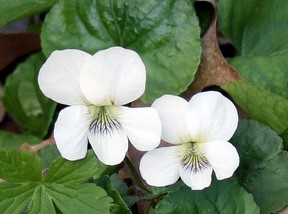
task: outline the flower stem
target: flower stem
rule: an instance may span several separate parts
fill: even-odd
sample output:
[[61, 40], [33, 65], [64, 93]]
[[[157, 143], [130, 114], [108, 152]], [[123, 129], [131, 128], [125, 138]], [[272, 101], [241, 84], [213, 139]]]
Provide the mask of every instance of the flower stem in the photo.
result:
[[125, 162], [127, 165], [132, 175], [137, 186], [143, 190], [147, 191], [145, 192], [149, 192], [149, 191], [145, 186], [142, 181], [134, 166], [128, 157], [126, 155], [125, 160]]

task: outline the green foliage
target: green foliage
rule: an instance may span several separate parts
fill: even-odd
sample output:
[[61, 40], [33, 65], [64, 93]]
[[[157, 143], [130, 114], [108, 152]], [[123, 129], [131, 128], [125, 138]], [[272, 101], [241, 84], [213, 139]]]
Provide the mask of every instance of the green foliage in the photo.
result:
[[23, 18], [32, 17], [32, 16], [40, 13], [46, 11], [58, 1], [59, 0], [43, 0], [39, 1], [31, 0], [8, 0], [10, 1], [4, 0], [0, 0], [0, 6], [1, 4], [0, 11], [0, 15], [1, 13], [0, 20], [0, 26]]
[[3, 151], [0, 151], [0, 178], [11, 181], [12, 182], [24, 182], [31, 181], [35, 182], [41, 180], [41, 174], [42, 168], [40, 163], [36, 156], [33, 155], [29, 152], [24, 150], [20, 153], [15, 153], [17, 152], [13, 151], [7, 153]]
[[2, 214], [21, 213], [24, 209], [26, 205], [29, 201], [33, 194], [35, 188], [36, 188], [37, 184], [35, 183], [28, 182], [18, 183], [3, 183], [3, 181], [0, 185], [0, 209]]
[[46, 172], [42, 175], [41, 169], [41, 164], [37, 157], [29, 153], [24, 151], [20, 153], [14, 152], [6, 153], [2, 151], [0, 153], [0, 177], [6, 181], [0, 184], [0, 210], [5, 214], [16, 212], [17, 213], [25, 212], [26, 213], [60, 213], [91, 213], [109, 213], [111, 205], [112, 199], [108, 197], [104, 189], [92, 183], [82, 183], [95, 175], [101, 176], [108, 167], [100, 163], [96, 158], [93, 152], [89, 151], [85, 159], [73, 162], [66, 161], [62, 158], [59, 158], [53, 162]]
[[235, 102], [250, 116], [254, 119], [269, 126], [275, 130], [279, 135], [283, 135], [284, 141], [286, 148], [288, 145], [288, 136], [284, 134], [288, 131], [288, 101], [277, 95], [244, 81], [240, 81], [238, 82], [228, 83], [222, 86], [223, 89], [231, 95]]
[[68, 161], [62, 158], [57, 160], [53, 162], [47, 171], [44, 179], [42, 179], [46, 182], [55, 182], [63, 184], [68, 185], [72, 183], [80, 183], [86, 181], [91, 177], [98, 178], [107, 170], [108, 166], [105, 165], [96, 159], [94, 152], [90, 151], [89, 151], [85, 159], [83, 159], [79, 161], [74, 162]]
[[46, 58], [40, 53], [38, 53], [29, 57], [26, 61], [18, 66], [14, 72], [9, 77], [6, 82], [3, 93], [3, 102], [7, 112], [11, 115], [18, 124], [26, 133], [35, 135], [41, 138], [46, 135], [52, 119], [56, 105], [56, 104], [43, 95], [39, 88], [37, 78], [39, 70]]
[[[20, 149], [21, 145], [25, 144], [26, 143], [30, 145], [31, 146], [41, 143], [41, 139], [37, 137], [32, 135], [18, 134], [13, 133], [4, 131], [0, 131], [0, 151], [10, 151]], [[47, 168], [53, 160], [54, 160], [61, 155], [60, 154], [56, 147], [56, 145], [52, 145], [42, 148], [39, 152], [38, 150], [37, 155], [40, 159], [42, 163], [44, 168]]]
[[37, 137], [32, 135], [18, 134], [13, 133], [4, 131], [0, 131], [0, 150], [5, 151], [14, 150], [19, 149], [19, 148], [22, 144], [27, 143], [30, 145], [34, 145], [40, 143], [41, 141], [42, 140]]
[[255, 214], [259, 213], [259, 209], [255, 203], [251, 194], [247, 193], [237, 182], [231, 179], [220, 181], [213, 179], [211, 186], [201, 191], [192, 191], [190, 188], [183, 184], [173, 191], [167, 194], [157, 205], [155, 209], [152, 213], [155, 214], [184, 214], [191, 213], [195, 214], [210, 213], [241, 214]]
[[110, 210], [112, 214], [131, 214], [131, 212], [123, 200], [120, 194], [113, 186], [109, 177], [107, 176], [102, 176], [97, 182], [97, 184], [103, 188], [111, 198], [113, 198], [114, 203]]
[[231, 142], [235, 145], [240, 156], [240, 166], [237, 171], [236, 175], [241, 185], [249, 192], [253, 194], [256, 202], [261, 207], [261, 213], [273, 213], [278, 211], [288, 204], [288, 173], [287, 169], [288, 161], [288, 153], [282, 149], [282, 139], [271, 129], [255, 121], [244, 121], [240, 122], [239, 126]]
[[221, 0], [219, 6], [219, 22], [224, 35], [232, 42], [237, 49], [240, 55], [229, 61], [229, 63], [237, 69], [245, 79], [258, 85], [268, 89], [275, 93], [287, 98], [288, 98], [287, 86], [288, 84], [287, 72], [288, 62], [288, 30], [287, 25], [288, 13], [286, 12], [288, 8], [288, 1], [254, 0]]
[[41, 35], [43, 50], [47, 57], [53, 50], [60, 49], [75, 48], [84, 50], [92, 54], [102, 49], [117, 45], [132, 49], [139, 53], [145, 64], [147, 71], [147, 78], [146, 91], [142, 98], [146, 102], [151, 102], [156, 98], [166, 93], [178, 94], [186, 89], [193, 79], [199, 63], [201, 51], [200, 44], [200, 31], [197, 18], [191, 2], [186, 0], [170, 0], [161, 2], [153, 0], [142, 0], [134, 1], [130, 0], [120, 1], [108, 1], [86, 0], [81, 1], [73, 0], [64, 0], [55, 5], [48, 15], [43, 27], [43, 31]]

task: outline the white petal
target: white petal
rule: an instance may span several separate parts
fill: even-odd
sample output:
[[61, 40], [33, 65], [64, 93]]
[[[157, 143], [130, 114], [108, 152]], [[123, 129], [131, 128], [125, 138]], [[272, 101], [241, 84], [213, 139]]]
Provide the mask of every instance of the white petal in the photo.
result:
[[169, 185], [175, 183], [179, 178], [179, 174], [180, 160], [177, 154], [178, 151], [175, 145], [170, 147], [164, 147], [155, 149], [146, 153], [142, 158], [140, 162], [140, 172], [145, 181], [150, 185], [159, 187]]
[[239, 165], [239, 156], [236, 149], [232, 144], [228, 142], [217, 141], [213, 141], [208, 143], [203, 143], [204, 152], [207, 159], [215, 172], [217, 179], [220, 180], [231, 177]]
[[199, 142], [201, 140], [200, 137], [199, 132], [199, 128], [202, 128], [200, 127], [199, 126], [199, 118], [196, 110], [191, 108], [186, 112], [186, 123], [188, 131], [190, 135], [192, 143], [193, 142]]
[[210, 186], [211, 182], [212, 168], [208, 166], [207, 167], [202, 169], [196, 173], [195, 173], [190, 170], [185, 168], [186, 167], [181, 167], [179, 172], [180, 174], [180, 176], [183, 181], [187, 186], [191, 187], [192, 190], [201, 190], [209, 186]]
[[96, 155], [100, 161], [107, 165], [116, 165], [120, 163], [124, 160], [126, 153], [128, 149], [128, 141], [127, 137], [121, 130], [115, 129], [114, 128], [113, 132], [107, 133], [98, 132], [94, 133], [95, 132], [89, 132], [88, 135], [89, 141]]
[[67, 105], [84, 104], [84, 96], [80, 89], [79, 79], [80, 73], [86, 61], [93, 57], [83, 51], [71, 49], [66, 49], [68, 50], [55, 51], [51, 54], [47, 60], [42, 66], [39, 72], [38, 81], [41, 90], [46, 96], [59, 103], [65, 104]]
[[162, 134], [161, 138], [165, 141], [173, 144], [177, 144], [189, 142], [191, 140], [189, 132], [187, 128], [186, 121], [186, 116], [188, 109], [188, 102], [182, 98], [177, 96], [169, 95], [165, 95], [155, 100], [151, 107], [155, 108], [158, 111], [162, 125]]
[[88, 129], [90, 122], [90, 116], [86, 107], [82, 106], [72, 106], [64, 109], [60, 112], [57, 120], [55, 124], [54, 133], [55, 142], [57, 147], [61, 154], [65, 159], [72, 160], [76, 160], [84, 158], [87, 152], [88, 138], [87, 133], [88, 135]]
[[141, 59], [137, 53], [133, 51], [119, 47], [113, 47], [108, 49], [97, 52], [93, 57], [93, 62], [86, 64], [85, 70], [81, 73], [80, 82], [81, 88], [87, 99], [92, 103], [96, 105], [109, 105], [114, 104], [119, 105], [123, 105], [138, 99], [143, 94], [145, 89], [146, 75], [145, 67]]
[[156, 148], [160, 144], [161, 132], [161, 122], [158, 113], [155, 109], [149, 107], [137, 108], [119, 107], [117, 111], [117, 117], [124, 131], [127, 135], [130, 141], [137, 150], [143, 151], [147, 151]]
[[208, 92], [204, 92], [194, 95], [191, 99], [189, 103], [190, 107], [197, 111], [197, 115], [199, 119], [198, 124], [199, 127], [198, 132], [199, 141], [203, 142], [207, 141], [216, 140], [227, 141], [231, 138], [235, 131], [237, 127], [238, 123], [238, 116], [236, 108], [230, 100], [225, 97], [219, 92], [210, 91]]

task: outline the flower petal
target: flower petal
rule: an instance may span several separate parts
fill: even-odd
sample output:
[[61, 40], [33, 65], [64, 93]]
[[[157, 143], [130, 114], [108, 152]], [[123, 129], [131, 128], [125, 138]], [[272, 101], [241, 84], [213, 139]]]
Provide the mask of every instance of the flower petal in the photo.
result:
[[203, 143], [204, 152], [207, 159], [215, 172], [217, 179], [220, 180], [231, 177], [239, 165], [239, 156], [236, 149], [232, 144], [228, 142], [216, 141], [211, 141], [213, 142]]
[[119, 107], [117, 110], [118, 116], [117, 114], [117, 119], [118, 119], [124, 131], [127, 135], [130, 141], [137, 150], [143, 151], [147, 151], [156, 148], [160, 144], [161, 132], [161, 122], [158, 113], [155, 109], [149, 107], [137, 108]]
[[179, 174], [180, 160], [177, 154], [178, 151], [176, 146], [169, 147], [164, 147], [155, 149], [146, 153], [142, 158], [140, 162], [140, 167], [139, 165], [140, 172], [145, 181], [150, 185], [159, 187], [169, 185], [175, 183], [179, 178]]
[[198, 123], [198, 142], [205, 142], [215, 140], [227, 141], [231, 138], [235, 131], [237, 127], [238, 123], [238, 116], [236, 108], [230, 100], [225, 97], [219, 92], [210, 91], [208, 92], [204, 92], [194, 95], [191, 99], [189, 103], [190, 108], [195, 109], [197, 113], [197, 117], [199, 118]]
[[89, 58], [93, 58], [89, 54], [79, 50], [69, 49], [65, 50], [59, 51], [54, 51], [47, 60], [42, 66], [39, 72], [38, 78], [38, 82], [41, 90], [44, 94], [46, 96], [59, 103], [69, 105], [84, 104], [84, 97], [80, 89], [79, 80], [80, 72], [83, 68], [83, 66], [88, 59], [89, 62]]
[[95, 133], [90, 131], [88, 134], [89, 141], [96, 155], [101, 162], [107, 165], [116, 165], [120, 163], [124, 160], [126, 153], [128, 149], [128, 140], [126, 135], [121, 130], [114, 128], [116, 129], [114, 129], [108, 133], [99, 132], [95, 132]]
[[209, 167], [205, 168], [202, 169], [196, 173], [190, 170], [185, 168], [186, 167], [181, 167], [179, 172], [180, 174], [180, 176], [183, 181], [187, 186], [191, 187], [192, 190], [201, 190], [209, 186], [211, 183], [212, 168], [208, 166]]
[[186, 125], [186, 114], [188, 110], [188, 102], [182, 98], [177, 96], [171, 95], [165, 95], [155, 100], [151, 107], [155, 108], [158, 112], [162, 123], [162, 134], [161, 138], [165, 141], [173, 144], [177, 144], [189, 142], [191, 139], [189, 132]]
[[80, 84], [82, 90], [86, 98], [92, 103], [96, 105], [109, 105], [113, 104], [118, 105], [123, 105], [138, 99], [143, 94], [145, 89], [146, 75], [145, 67], [141, 59], [137, 53], [133, 51], [119, 47], [113, 47], [108, 49], [97, 52], [93, 57], [93, 62], [86, 64], [85, 70], [81, 73]]
[[72, 106], [64, 109], [60, 112], [57, 120], [55, 124], [54, 133], [55, 142], [57, 147], [61, 154], [65, 159], [72, 160], [76, 160], [84, 158], [87, 152], [88, 138], [87, 133], [88, 135], [88, 129], [90, 122], [90, 115], [86, 113], [89, 111], [86, 107], [82, 106]]

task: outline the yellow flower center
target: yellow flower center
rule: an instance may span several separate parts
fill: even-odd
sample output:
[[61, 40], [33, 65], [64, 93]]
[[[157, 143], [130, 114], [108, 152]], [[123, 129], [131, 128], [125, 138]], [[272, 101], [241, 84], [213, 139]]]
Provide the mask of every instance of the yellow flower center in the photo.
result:
[[210, 164], [206, 157], [205, 157], [202, 149], [201, 148], [201, 144], [193, 142], [187, 142], [189, 143], [184, 143], [180, 145], [179, 153], [182, 163], [182, 164], [185, 169], [185, 170], [189, 170], [193, 172], [194, 173], [200, 172], [203, 168], [204, 169], [211, 165]]
[[95, 133], [107, 134], [111, 133], [115, 130], [117, 129], [121, 129], [121, 124], [117, 121], [115, 111], [115, 107], [111, 106], [102, 106], [98, 107], [94, 106], [92, 107], [90, 107], [90, 113], [93, 115], [92, 120], [92, 121], [89, 128], [90, 132]]

